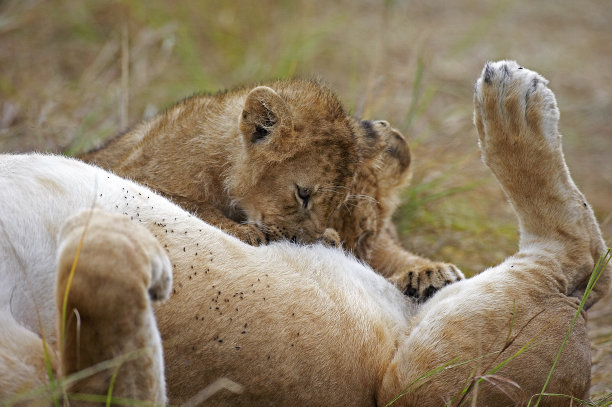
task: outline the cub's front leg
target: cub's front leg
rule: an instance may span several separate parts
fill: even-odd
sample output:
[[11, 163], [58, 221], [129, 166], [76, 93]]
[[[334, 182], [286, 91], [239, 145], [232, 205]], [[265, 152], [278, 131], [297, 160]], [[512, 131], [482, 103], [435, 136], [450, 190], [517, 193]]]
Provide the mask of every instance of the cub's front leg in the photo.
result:
[[331, 224], [338, 232], [344, 247], [349, 250], [358, 258], [366, 262], [380, 274], [396, 285], [404, 294], [420, 302], [425, 301], [444, 286], [464, 278], [460, 270], [452, 264], [434, 261], [414, 254], [403, 248], [398, 239], [391, 217], [400, 201], [400, 192], [409, 183], [411, 155], [409, 146], [402, 134], [391, 126], [387, 121], [361, 121], [362, 126], [370, 129], [360, 141], [364, 146], [364, 162], [356, 173], [349, 198], [333, 215]]
[[171, 288], [172, 270], [169, 259], [160, 245], [146, 229], [130, 221], [126, 216], [108, 213], [96, 209], [85, 211], [69, 219], [63, 226], [60, 239], [56, 298], [57, 304], [62, 376], [67, 376], [91, 367], [95, 373], [73, 383], [67, 390], [69, 399], [73, 393], [106, 396], [114, 376], [113, 396], [164, 404], [166, 400], [161, 341], [154, 317], [151, 302], [167, 300]]
[[166, 195], [170, 199], [175, 203], [179, 205], [184, 209], [195, 214], [199, 218], [250, 245], [257, 246], [264, 244], [271, 240], [269, 234], [265, 233], [255, 223], [239, 223], [227, 217], [215, 206], [205, 202], [199, 202], [188, 198]]
[[[220, 210], [216, 207], [208, 203], [195, 201], [188, 198], [166, 195], [172, 200], [186, 210], [196, 214], [197, 217], [250, 245], [257, 246], [274, 241], [285, 240], [298, 240], [297, 237], [291, 239], [283, 229], [275, 226], [261, 226], [254, 222], [249, 222], [241, 223], [229, 218]], [[327, 246], [332, 247], [340, 246], [340, 238], [335, 230], [327, 227], [317, 241]]]
[[460, 269], [453, 264], [435, 261], [419, 256], [408, 251], [403, 248], [396, 237], [393, 227], [389, 222], [377, 237], [371, 255], [370, 264], [380, 273], [399, 288], [404, 294], [421, 302], [425, 301], [443, 287], [465, 278]]

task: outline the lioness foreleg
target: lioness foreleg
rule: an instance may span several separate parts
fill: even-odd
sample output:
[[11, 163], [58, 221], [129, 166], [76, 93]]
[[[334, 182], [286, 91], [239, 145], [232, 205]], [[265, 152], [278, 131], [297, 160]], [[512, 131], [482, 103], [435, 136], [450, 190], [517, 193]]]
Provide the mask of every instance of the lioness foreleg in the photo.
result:
[[[106, 396], [113, 381], [112, 396], [149, 401], [162, 404], [166, 401], [161, 342], [152, 309], [151, 300], [163, 300], [168, 297], [171, 284], [171, 267], [168, 257], [159, 244], [147, 230], [131, 221], [125, 216], [107, 213], [100, 210], [87, 210], [67, 220], [61, 231], [56, 297], [58, 310], [58, 323], [62, 374], [71, 382], [67, 389], [72, 404], [80, 399], [74, 394]], [[72, 383], [70, 375], [90, 369], [85, 378]], [[75, 258], [77, 266], [72, 275]], [[66, 312], [64, 321], [63, 308]]]

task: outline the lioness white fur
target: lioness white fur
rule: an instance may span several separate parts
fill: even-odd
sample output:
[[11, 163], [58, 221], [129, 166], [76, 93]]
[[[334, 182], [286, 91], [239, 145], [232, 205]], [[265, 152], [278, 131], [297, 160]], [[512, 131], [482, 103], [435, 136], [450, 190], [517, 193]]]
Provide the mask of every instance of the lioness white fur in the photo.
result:
[[[437, 406], [462, 400], [462, 389], [472, 390], [478, 378], [486, 378], [462, 402], [476, 396], [478, 405], [511, 405], [540, 392], [595, 263], [606, 249], [592, 211], [572, 181], [564, 161], [557, 127], [558, 113], [554, 96], [540, 75], [507, 61], [487, 64], [475, 88], [475, 120], [484, 161], [496, 175], [517, 212], [520, 228], [519, 251], [501, 264], [472, 278], [446, 287], [418, 309], [386, 280], [338, 250], [320, 246], [302, 247], [284, 243], [254, 248], [204, 223], [143, 187], [71, 159], [37, 155], [0, 157], [0, 255], [0, 319], [0, 396], [9, 398], [47, 381], [40, 332], [57, 355], [55, 374], [70, 374], [107, 358], [144, 348], [144, 356], [126, 362], [118, 371], [114, 395], [164, 402], [164, 377], [160, 374], [161, 349], [148, 298], [165, 299], [171, 271], [174, 277], [172, 295], [154, 311], [164, 345], [165, 378], [169, 403], [182, 404], [220, 376], [242, 384], [244, 393], [218, 392], [206, 405], [383, 405], [397, 398], [394, 405]], [[590, 378], [590, 352], [583, 313], [578, 318], [546, 391], [587, 398]], [[70, 294], [65, 351], [60, 353], [56, 325], [72, 263], [83, 232], [85, 237]], [[105, 395], [113, 369], [72, 386], [67, 390]], [[611, 270], [607, 268], [587, 303], [589, 307], [609, 289]], [[567, 405], [567, 398], [545, 397], [540, 405]]]

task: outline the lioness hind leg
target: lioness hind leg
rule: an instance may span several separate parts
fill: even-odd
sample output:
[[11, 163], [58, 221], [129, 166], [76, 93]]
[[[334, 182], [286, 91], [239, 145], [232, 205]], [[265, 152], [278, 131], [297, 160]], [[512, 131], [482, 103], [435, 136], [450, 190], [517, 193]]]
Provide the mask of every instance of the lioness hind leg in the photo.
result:
[[[408, 389], [398, 405], [433, 406], [444, 404], [463, 405], [517, 405], [534, 404], [543, 391], [552, 395], [543, 397], [539, 406], [568, 406], [574, 401], [566, 396], [588, 398], [591, 359], [584, 312], [575, 319], [581, 292], [598, 258], [604, 251], [605, 247], [592, 211], [571, 179], [563, 157], [557, 126], [558, 114], [554, 96], [541, 76], [512, 62], [503, 61], [486, 65], [475, 87], [475, 123], [478, 130], [483, 159], [497, 177], [516, 210], [520, 229], [519, 251], [501, 264], [474, 277], [446, 287], [422, 306], [412, 322], [411, 332], [399, 347], [380, 389], [386, 401]], [[590, 298], [593, 303], [609, 286], [609, 269]], [[572, 333], [566, 337], [572, 322]], [[563, 353], [557, 354], [562, 345]]]
[[[548, 81], [536, 73], [524, 68], [511, 60], [486, 64], [475, 86], [475, 120], [483, 159], [495, 175], [511, 201], [518, 216], [520, 229], [519, 256], [529, 257], [540, 262], [550, 260], [561, 265], [559, 274], [554, 277], [566, 295], [581, 296], [595, 263], [606, 249], [598, 225], [591, 209], [571, 178], [562, 153], [561, 138], [557, 128], [559, 114], [553, 92], [547, 86]], [[609, 268], [590, 297], [587, 307], [603, 295], [609, 286], [611, 272]]]
[[[147, 230], [131, 221], [125, 216], [107, 213], [100, 210], [88, 210], [70, 218], [62, 228], [59, 250], [59, 259], [56, 296], [58, 308], [61, 366], [63, 376], [70, 378], [71, 374], [90, 367], [95, 372], [72, 384], [68, 389], [69, 396], [74, 393], [106, 396], [113, 380], [112, 396], [149, 401], [162, 404], [166, 401], [161, 342], [152, 310], [151, 300], [163, 300], [168, 297], [171, 284], [171, 264], [164, 250]], [[61, 343], [63, 326], [62, 315], [66, 290], [68, 290], [66, 309], [64, 347]], [[77, 265], [71, 282], [70, 277], [74, 261], [77, 256]]]
[[0, 400], [10, 406], [49, 406], [53, 399], [44, 392], [44, 388], [48, 385], [47, 364], [55, 375], [57, 367], [56, 357], [51, 347], [47, 342], [48, 355], [47, 360], [45, 357], [43, 343], [39, 336], [20, 325], [13, 317], [10, 311], [0, 311]]

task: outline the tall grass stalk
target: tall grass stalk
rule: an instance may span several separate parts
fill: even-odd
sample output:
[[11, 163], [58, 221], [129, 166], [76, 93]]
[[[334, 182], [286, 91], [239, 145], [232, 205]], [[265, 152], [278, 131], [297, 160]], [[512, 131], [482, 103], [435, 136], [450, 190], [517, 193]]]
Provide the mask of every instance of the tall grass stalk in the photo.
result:
[[423, 85], [422, 83], [424, 70], [424, 64], [423, 59], [419, 57], [417, 61], [417, 66], [413, 81], [412, 90], [412, 97], [407, 114], [404, 125], [405, 128], [410, 128], [418, 109]]
[[121, 363], [116, 366], [116, 367], [111, 378], [107, 394], [106, 403], [106, 407], [110, 407], [111, 406], [112, 396], [114, 388], [115, 383], [118, 375], [119, 370], [122, 364]]
[[84, 241], [85, 236], [89, 225], [89, 221], [91, 217], [91, 211], [89, 217], [85, 225], [82, 235], [81, 235], [69, 274], [66, 286], [64, 293], [62, 304], [61, 322], [60, 339], [60, 350], [63, 354], [65, 343], [65, 339], [66, 317], [67, 309], [68, 297], [80, 255]]
[[41, 339], [43, 348], [45, 365], [49, 382], [50, 389], [53, 396], [53, 402], [55, 407], [59, 407], [59, 398], [55, 391], [57, 387], [57, 382], [54, 376], [53, 369], [49, 352], [46, 340], [43, 334]]
[[[61, 324], [59, 345], [60, 357], [60, 363], [62, 363], [65, 347], [65, 338], [66, 318], [68, 297], [80, 255], [93, 212], [94, 207], [97, 199], [97, 194], [95, 194], [83, 231], [81, 235], [69, 274], [62, 302]], [[48, 371], [52, 376], [52, 371], [50, 365], [50, 360], [46, 348], [44, 338], [43, 339], [43, 346], [45, 349], [45, 361]], [[55, 407], [60, 407], [56, 396], [54, 396]], [[62, 394], [66, 398], [65, 386], [61, 386]], [[97, 178], [95, 184], [94, 191], [97, 191]], [[50, 377], [50, 382], [51, 384], [52, 377]], [[80, 324], [76, 327], [79, 329]]]
[[[76, 252], [74, 256], [63, 297], [62, 304], [61, 320], [60, 339], [59, 343], [60, 347], [61, 357], [63, 355], [65, 344], [65, 336], [66, 320], [68, 297], [78, 262], [85, 238], [91, 219], [97, 198], [97, 194], [96, 194], [89, 211], [88, 216], [83, 229]], [[97, 178], [94, 187], [94, 191], [97, 191]]]
[[[107, 402], [107, 396], [103, 395], [86, 394], [78, 393], [73, 393], [68, 396], [71, 401], [81, 401], [91, 403], [97, 403], [101, 404]], [[113, 405], [122, 405], [136, 407], [153, 407], [157, 405], [153, 402], [119, 397], [113, 397], [111, 401]]]

